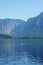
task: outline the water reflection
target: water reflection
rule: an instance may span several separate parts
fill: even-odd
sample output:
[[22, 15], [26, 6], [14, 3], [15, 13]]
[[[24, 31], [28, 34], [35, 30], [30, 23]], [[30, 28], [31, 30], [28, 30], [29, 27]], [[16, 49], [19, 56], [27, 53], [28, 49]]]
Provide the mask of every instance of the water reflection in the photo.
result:
[[1, 40], [0, 41], [0, 65], [43, 65], [43, 40], [42, 39], [38, 40], [40, 39], [37, 40], [33, 39], [35, 40], [30, 39], [32, 40], [28, 39], [23, 39], [25, 40], [21, 39], [14, 39], [16, 40], [12, 39], [14, 40], [10, 39], [3, 40], [5, 39]]

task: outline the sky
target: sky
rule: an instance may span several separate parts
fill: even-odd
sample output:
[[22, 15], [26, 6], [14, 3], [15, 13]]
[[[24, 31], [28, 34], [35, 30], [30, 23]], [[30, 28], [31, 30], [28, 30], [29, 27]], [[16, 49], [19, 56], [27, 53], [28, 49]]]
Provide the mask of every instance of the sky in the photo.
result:
[[43, 12], [43, 0], [0, 0], [0, 19], [6, 18], [17, 19], [21, 19], [26, 20], [30, 18], [38, 15], [42, 12]]

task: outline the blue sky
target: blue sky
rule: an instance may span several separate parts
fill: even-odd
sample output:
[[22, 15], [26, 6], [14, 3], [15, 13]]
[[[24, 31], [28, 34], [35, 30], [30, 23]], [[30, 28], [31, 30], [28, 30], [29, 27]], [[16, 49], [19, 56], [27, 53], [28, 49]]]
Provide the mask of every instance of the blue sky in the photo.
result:
[[27, 20], [29, 18], [36, 16], [42, 12], [43, 12], [43, 0], [0, 0], [0, 19], [5, 18], [20, 19]]

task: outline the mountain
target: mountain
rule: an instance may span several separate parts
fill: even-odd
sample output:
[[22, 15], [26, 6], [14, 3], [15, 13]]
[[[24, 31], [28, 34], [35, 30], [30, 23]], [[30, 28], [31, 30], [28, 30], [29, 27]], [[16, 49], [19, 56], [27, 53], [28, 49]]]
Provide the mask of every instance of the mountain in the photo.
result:
[[17, 19], [0, 19], [0, 34], [7, 34], [11, 35], [12, 30], [16, 27], [24, 22], [23, 20]]
[[23, 32], [26, 33], [26, 36], [31, 35], [31, 36], [34, 35], [36, 36], [37, 35], [41, 36], [40, 35], [42, 36], [43, 34], [43, 11], [41, 14], [35, 17], [33, 17], [27, 20], [27, 22], [26, 22], [24, 27]]
[[23, 36], [38, 36], [36, 35], [41, 36], [43, 36], [43, 12], [38, 15], [39, 16], [33, 17], [31, 18], [26, 21], [19, 19], [0, 19], [0, 34], [7, 34], [13, 36], [20, 36], [18, 37]]
[[43, 12], [38, 15], [39, 16], [33, 17], [29, 19], [25, 22], [22, 24], [21, 24], [13, 29], [13, 31], [14, 35], [19, 36], [42, 36], [43, 34]]

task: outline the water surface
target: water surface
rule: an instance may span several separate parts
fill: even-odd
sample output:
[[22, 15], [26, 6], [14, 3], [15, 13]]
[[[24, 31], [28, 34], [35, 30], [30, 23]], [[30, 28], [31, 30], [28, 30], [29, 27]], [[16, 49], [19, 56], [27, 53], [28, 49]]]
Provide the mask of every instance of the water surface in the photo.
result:
[[43, 65], [43, 39], [0, 39], [0, 65]]

